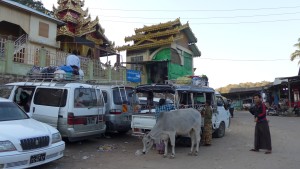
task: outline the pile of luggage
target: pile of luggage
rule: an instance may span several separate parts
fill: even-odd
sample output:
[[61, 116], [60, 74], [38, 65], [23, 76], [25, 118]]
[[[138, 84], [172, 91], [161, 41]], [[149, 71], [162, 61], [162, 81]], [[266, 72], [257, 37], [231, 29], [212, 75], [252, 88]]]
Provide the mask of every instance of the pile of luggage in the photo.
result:
[[79, 70], [70, 66], [63, 65], [61, 66], [48, 66], [46, 67], [34, 66], [28, 71], [27, 76], [32, 79], [44, 79], [69, 80], [82, 80], [84, 75], [83, 71], [81, 69]]

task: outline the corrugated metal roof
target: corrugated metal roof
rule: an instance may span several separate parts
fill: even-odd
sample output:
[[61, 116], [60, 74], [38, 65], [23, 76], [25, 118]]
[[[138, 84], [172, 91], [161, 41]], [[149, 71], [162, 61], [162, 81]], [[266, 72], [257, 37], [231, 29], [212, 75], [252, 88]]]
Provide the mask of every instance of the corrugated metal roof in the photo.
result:
[[190, 44], [189, 46], [191, 49], [194, 55], [194, 57], [200, 57], [201, 56], [201, 52], [198, 48], [196, 44]]
[[66, 24], [62, 21], [50, 16], [36, 10], [29, 7], [13, 1], [9, 0], [0, 0], [0, 4], [1, 3], [21, 9], [28, 12], [36, 15], [41, 16], [50, 20], [53, 21], [59, 25], [64, 25]]

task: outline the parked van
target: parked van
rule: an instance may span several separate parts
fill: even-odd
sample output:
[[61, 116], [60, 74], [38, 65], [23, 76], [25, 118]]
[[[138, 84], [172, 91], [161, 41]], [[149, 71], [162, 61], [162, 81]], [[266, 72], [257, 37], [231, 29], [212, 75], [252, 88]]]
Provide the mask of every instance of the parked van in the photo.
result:
[[[65, 82], [24, 82], [10, 83], [0, 88], [8, 95], [8, 91], [11, 91], [7, 98], [16, 102], [22, 107], [25, 103], [19, 103], [23, 100], [29, 105], [29, 111], [27, 111], [31, 117], [39, 121], [44, 122], [58, 129], [63, 137], [67, 138], [71, 141], [77, 140], [96, 135], [100, 135], [106, 131], [106, 127], [104, 119], [105, 108], [104, 105], [104, 99], [100, 88], [88, 84], [64, 81]], [[28, 99], [21, 99], [25, 94]]]
[[[228, 129], [230, 125], [230, 115], [227, 104], [224, 98], [220, 94], [220, 93], [211, 88], [207, 86], [196, 85], [190, 84], [191, 85], [173, 84], [175, 85], [167, 84], [150, 84], [148, 85], [138, 85], [136, 88], [136, 92], [141, 93], [148, 93], [150, 92], [163, 94], [165, 98], [174, 98], [173, 104], [176, 109], [191, 108], [195, 108], [201, 112], [204, 107], [205, 101], [210, 101], [213, 109], [212, 117], [212, 121], [213, 135], [219, 138], [224, 137], [226, 129]], [[131, 126], [133, 135], [140, 135], [152, 129], [156, 122], [156, 118], [154, 113], [148, 111], [148, 113], [137, 113], [132, 116], [132, 121]], [[204, 124], [204, 119], [202, 119], [202, 124]]]
[[112, 132], [125, 133], [131, 129], [131, 116], [134, 111], [135, 107], [135, 103], [138, 103], [138, 99], [134, 94], [134, 88], [129, 86], [123, 85], [97, 85], [101, 90], [104, 98], [105, 110], [105, 117], [106, 125], [107, 127], [106, 132]]

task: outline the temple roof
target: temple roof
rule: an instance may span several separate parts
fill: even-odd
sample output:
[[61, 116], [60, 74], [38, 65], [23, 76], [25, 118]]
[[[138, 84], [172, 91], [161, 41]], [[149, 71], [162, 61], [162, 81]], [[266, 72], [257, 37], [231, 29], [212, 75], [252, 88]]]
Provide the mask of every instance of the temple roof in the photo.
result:
[[80, 0], [58, 0], [57, 2], [59, 5], [57, 9], [53, 6], [54, 15], [59, 19], [60, 19], [68, 23], [67, 25], [58, 29], [58, 36], [64, 35], [74, 37], [74, 36], [78, 37], [82, 37], [93, 42], [98, 45], [106, 44], [110, 44], [111, 46], [111, 43], [108, 39], [104, 34], [104, 30], [99, 23], [99, 19], [98, 16], [93, 20], [91, 20], [91, 16], [88, 13], [88, 8], [85, 10], [81, 9], [84, 5], [84, 1]]
[[137, 50], [141, 50], [151, 48], [160, 47], [165, 45], [169, 45], [176, 41], [177, 41], [183, 38], [183, 34], [185, 34], [187, 38], [188, 44], [190, 48], [194, 55], [195, 56], [201, 56], [201, 52], [199, 50], [196, 45], [197, 39], [191, 29], [188, 23], [182, 25], [179, 18], [178, 18], [173, 21], [171, 21], [150, 26], [145, 26], [142, 28], [135, 29], [136, 34], [131, 36], [125, 37], [125, 42], [133, 41], [133, 45], [126, 45], [118, 47], [115, 48], [119, 51], [127, 50], [130, 51]]

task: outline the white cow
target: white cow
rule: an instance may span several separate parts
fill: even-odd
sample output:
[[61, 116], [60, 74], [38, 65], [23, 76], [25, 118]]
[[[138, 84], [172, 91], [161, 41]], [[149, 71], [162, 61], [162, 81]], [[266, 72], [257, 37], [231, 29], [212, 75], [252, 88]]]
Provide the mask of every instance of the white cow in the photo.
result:
[[[201, 116], [200, 112], [193, 108], [189, 108], [187, 109], [180, 109], [174, 110], [167, 112], [162, 112], [158, 118], [156, 123], [150, 132], [143, 137], [143, 154], [149, 151], [149, 149], [153, 146], [154, 142], [157, 143], [163, 140], [165, 145], [164, 157], [166, 157], [168, 153], [168, 140], [170, 139], [171, 144], [172, 148], [172, 153], [170, 157], [173, 158], [175, 157], [175, 136], [178, 135], [189, 136], [191, 139], [191, 148], [190, 155], [198, 155], [199, 148], [199, 144], [201, 139], [200, 132], [201, 134]], [[196, 143], [196, 151], [194, 148]]]

